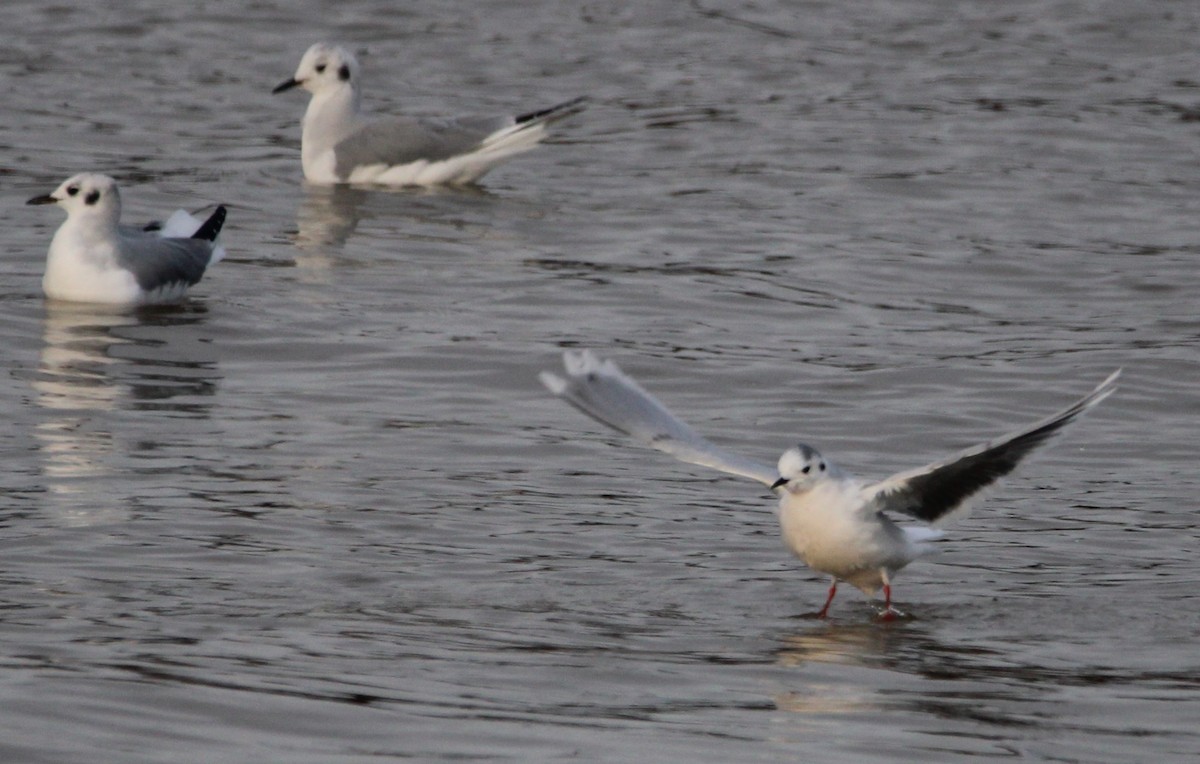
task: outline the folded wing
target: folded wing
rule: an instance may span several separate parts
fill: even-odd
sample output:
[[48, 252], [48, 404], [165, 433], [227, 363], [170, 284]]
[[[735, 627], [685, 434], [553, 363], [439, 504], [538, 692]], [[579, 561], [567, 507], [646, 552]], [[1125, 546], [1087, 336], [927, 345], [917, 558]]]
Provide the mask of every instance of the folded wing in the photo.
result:
[[155, 236], [142, 236], [125, 239], [118, 258], [119, 264], [132, 272], [139, 286], [148, 292], [181, 284], [192, 285], [199, 282], [209, 264], [214, 258], [214, 243], [202, 239], [162, 238]]
[[419, 161], [434, 162], [469, 153], [477, 149], [493, 133], [515, 124], [513, 117], [467, 117], [452, 119], [421, 119], [405, 117], [375, 119], [335, 145], [336, 171], [339, 177], [347, 177], [357, 167], [378, 165], [393, 166]]

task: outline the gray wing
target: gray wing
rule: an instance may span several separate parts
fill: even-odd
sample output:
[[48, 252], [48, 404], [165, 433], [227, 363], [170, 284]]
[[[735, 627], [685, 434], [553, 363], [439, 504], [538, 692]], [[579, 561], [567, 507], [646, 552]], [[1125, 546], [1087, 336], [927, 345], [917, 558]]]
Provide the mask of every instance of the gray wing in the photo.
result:
[[932, 524], [943, 524], [967, 511], [970, 499], [999, 478], [1011, 472], [1026, 456], [1049, 440], [1068, 424], [1098, 404], [1114, 392], [1121, 371], [1117, 370], [1089, 394], [1067, 408], [1024, 428], [921, 468], [900, 473], [863, 489], [863, 496], [881, 510], [901, 513]]
[[126, 224], [118, 224], [118, 231], [121, 236], [128, 237], [133, 237], [148, 233], [154, 233], [162, 230], [163, 223], [160, 221], [150, 221], [141, 226], [130, 225]]
[[475, 149], [490, 135], [516, 123], [512, 117], [465, 117], [449, 119], [421, 119], [408, 117], [381, 118], [370, 122], [335, 145], [335, 173], [344, 179], [357, 167], [383, 164], [388, 166], [399, 165], [421, 160], [438, 161], [467, 153]]
[[122, 232], [118, 263], [133, 273], [138, 284], [143, 290], [150, 291], [182, 282], [190, 286], [199, 282], [213, 255], [214, 247], [212, 242], [199, 239], [162, 238], [152, 233], [136, 233], [128, 236]]
[[550, 391], [592, 418], [649, 446], [669, 454], [682, 461], [753, 479], [771, 487], [779, 475], [772, 468], [727, 452], [704, 438], [678, 419], [673, 414], [610, 361], [600, 359], [590, 351], [574, 352], [563, 353], [567, 379], [543, 371], [539, 378]]

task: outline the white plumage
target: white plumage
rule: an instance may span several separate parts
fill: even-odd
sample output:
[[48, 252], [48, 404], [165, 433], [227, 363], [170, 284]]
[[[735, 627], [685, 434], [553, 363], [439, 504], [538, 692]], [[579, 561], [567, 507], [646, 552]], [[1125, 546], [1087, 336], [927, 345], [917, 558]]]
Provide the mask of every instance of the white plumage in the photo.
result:
[[965, 513], [969, 501], [1069, 423], [1114, 392], [1119, 370], [1074, 404], [1038, 422], [926, 466], [898, 474], [876, 483], [866, 483], [845, 474], [812, 447], [802, 443], [782, 453], [775, 470], [724, 450], [696, 433], [611, 362], [584, 351], [564, 353], [566, 378], [544, 371], [540, 379], [553, 393], [600, 422], [679, 459], [759, 481], [779, 494], [778, 513], [783, 540], [792, 552], [814, 570], [829, 574], [832, 579], [827, 599], [818, 616], [826, 617], [839, 581], [846, 581], [871, 596], [882, 589], [885, 595], [885, 617], [893, 617], [890, 581], [894, 574], [930, 550], [930, 542], [943, 534], [929, 525], [899, 526], [887, 513], [903, 514], [933, 526]]
[[533, 149], [546, 135], [546, 125], [580, 111], [583, 99], [575, 99], [549, 108], [516, 116], [474, 116], [438, 119], [406, 117], [367, 118], [361, 111], [360, 66], [354, 54], [342, 47], [317, 42], [304, 54], [294, 76], [273, 89], [276, 94], [298, 86], [312, 93], [302, 124], [301, 153], [305, 179], [316, 184], [359, 183], [426, 186], [470, 184], [512, 156]]
[[207, 267], [223, 258], [225, 250], [215, 243], [227, 213], [222, 205], [204, 222], [182, 210], [176, 211], [158, 231], [119, 224], [122, 202], [114, 179], [101, 174], [81, 173], [63, 182], [53, 193], [29, 199], [27, 204], [55, 204], [67, 211], [67, 219], [56, 232], [49, 247], [42, 291], [51, 299], [114, 304], [140, 304], [176, 301], [201, 278]]

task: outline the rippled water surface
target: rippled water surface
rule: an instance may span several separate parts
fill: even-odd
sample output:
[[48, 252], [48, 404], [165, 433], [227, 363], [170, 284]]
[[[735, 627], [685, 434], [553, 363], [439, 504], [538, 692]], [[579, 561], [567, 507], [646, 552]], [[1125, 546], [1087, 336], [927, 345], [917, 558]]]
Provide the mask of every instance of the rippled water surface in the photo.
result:
[[[1200, 254], [1200, 7], [1193, 2], [685, 2], [134, 3], [87, 7], [18, 0], [6, 6], [2, 288], [4, 465], [0, 520], [0, 753], [3, 762], [729, 761], [1192, 761], [1200, 749], [1200, 572], [1197, 562], [1197, 258]], [[535, 376], [577, 345], [603, 349], [704, 433], [766, 462], [800, 437], [867, 477], [915, 466], [1050, 412], [1123, 365], [1123, 389], [995, 492], [941, 544], [942, 553], [901, 573], [895, 593], [908, 618], [888, 625], [848, 587], [827, 623], [813, 619], [826, 583], [787, 554], [761, 487], [635, 448], [545, 394]], [[371, 108], [420, 113], [526, 110], [587, 93], [592, 102], [545, 146], [495, 171], [477, 191], [319, 190], [301, 184], [298, 147], [302, 94], [268, 95], [316, 39], [342, 40], [362, 53]], [[229, 254], [179, 307], [131, 312], [46, 304], [39, 291], [46, 247], [62, 213], [22, 203], [85, 168], [117, 176], [130, 221], [225, 201]]]

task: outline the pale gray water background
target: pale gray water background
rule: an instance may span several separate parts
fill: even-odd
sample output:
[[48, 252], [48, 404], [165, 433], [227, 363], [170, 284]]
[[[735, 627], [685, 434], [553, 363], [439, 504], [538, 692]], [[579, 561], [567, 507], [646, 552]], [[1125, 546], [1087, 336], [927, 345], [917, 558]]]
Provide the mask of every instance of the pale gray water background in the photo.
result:
[[[5, 762], [730, 761], [1192, 761], [1200, 748], [1200, 578], [1197, 560], [1197, 258], [1200, 254], [1200, 5], [1193, 2], [534, 3], [356, 2], [71, 5], [20, 0], [5, 4], [2, 224], [3, 468], [0, 526], [0, 759]], [[1124, 365], [1123, 389], [954, 527], [939, 557], [901, 573], [895, 595], [911, 618], [888, 626], [847, 586], [828, 624], [812, 620], [826, 584], [785, 552], [764, 490], [631, 446], [543, 393], [534, 376], [575, 345], [605, 350], [701, 431], [767, 462], [800, 437], [871, 477], [920, 464], [1055, 410]], [[300, 94], [267, 95], [316, 39], [343, 40], [363, 53], [369, 106], [426, 113], [529, 109], [588, 93], [593, 103], [548, 145], [494, 172], [479, 192], [306, 191], [299, 179]], [[229, 255], [179, 308], [138, 312], [48, 307], [39, 293], [45, 250], [62, 212], [22, 204], [84, 168], [118, 176], [130, 221], [225, 201]]]

